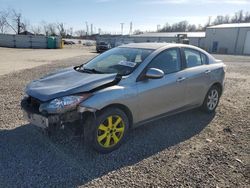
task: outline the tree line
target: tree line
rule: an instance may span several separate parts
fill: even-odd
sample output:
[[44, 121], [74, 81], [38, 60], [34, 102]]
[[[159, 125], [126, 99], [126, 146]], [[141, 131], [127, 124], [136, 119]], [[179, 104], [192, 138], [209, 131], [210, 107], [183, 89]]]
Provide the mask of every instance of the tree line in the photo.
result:
[[165, 24], [163, 28], [159, 29], [158, 32], [188, 32], [205, 31], [205, 29], [209, 26], [222, 24], [233, 23], [250, 23], [250, 13], [248, 12], [243, 12], [243, 10], [237, 11], [234, 15], [230, 17], [229, 15], [218, 15], [212, 22], [211, 17], [209, 17], [207, 23], [204, 25], [199, 24], [198, 26], [194, 25], [195, 24], [190, 24], [186, 21], [182, 21], [171, 25], [167, 23]]
[[72, 27], [66, 28], [65, 24], [62, 22], [53, 23], [49, 23], [45, 21], [41, 21], [38, 25], [31, 25], [29, 21], [23, 17], [23, 15], [19, 12], [14, 9], [9, 9], [5, 10], [0, 10], [0, 33], [5, 34], [3, 33], [7, 33], [22, 34], [20, 33], [29, 31], [35, 35], [58, 36], [66, 37], [70, 37], [75, 35], [80, 37], [86, 35], [85, 31], [83, 30], [79, 30], [75, 31], [74, 32]]

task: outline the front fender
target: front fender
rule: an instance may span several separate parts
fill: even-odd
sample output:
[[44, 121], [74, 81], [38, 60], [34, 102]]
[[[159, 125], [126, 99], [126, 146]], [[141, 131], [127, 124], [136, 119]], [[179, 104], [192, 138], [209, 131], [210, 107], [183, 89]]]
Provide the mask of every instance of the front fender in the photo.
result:
[[114, 104], [118, 104], [126, 106], [131, 112], [133, 116], [137, 117], [138, 112], [136, 111], [138, 110], [137, 105], [138, 105], [137, 101], [137, 91], [136, 87], [131, 86], [127, 87], [116, 85], [98, 91], [94, 93], [91, 97], [79, 104], [80, 107], [93, 109], [100, 110], [106, 107], [107, 106]]

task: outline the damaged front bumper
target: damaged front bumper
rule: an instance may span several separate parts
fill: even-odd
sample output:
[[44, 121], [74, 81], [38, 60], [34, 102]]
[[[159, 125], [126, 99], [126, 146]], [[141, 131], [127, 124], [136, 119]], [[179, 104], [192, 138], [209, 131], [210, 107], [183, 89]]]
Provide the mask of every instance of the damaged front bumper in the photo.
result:
[[57, 125], [59, 121], [60, 123], [59, 117], [57, 116], [52, 116], [46, 117], [39, 114], [35, 114], [24, 111], [23, 110], [23, 115], [26, 120], [33, 125], [35, 125], [36, 126], [44, 129], [49, 128], [49, 127], [51, 124], [55, 124], [56, 123]]
[[55, 128], [59, 128], [66, 124], [74, 123], [75, 122], [83, 119], [82, 117], [84, 112], [89, 111], [90, 111], [90, 109], [82, 107], [68, 112], [56, 114], [43, 114], [39, 111], [39, 107], [42, 103], [40, 101], [34, 98], [30, 97], [25, 97], [21, 102], [21, 107], [23, 111], [24, 117], [27, 121], [36, 126], [45, 129]]

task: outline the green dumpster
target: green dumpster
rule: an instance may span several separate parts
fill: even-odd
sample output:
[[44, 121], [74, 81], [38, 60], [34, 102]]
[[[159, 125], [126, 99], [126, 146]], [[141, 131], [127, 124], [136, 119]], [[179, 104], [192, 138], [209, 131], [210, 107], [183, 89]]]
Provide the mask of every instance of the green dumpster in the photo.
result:
[[55, 37], [48, 37], [48, 48], [51, 49], [55, 49], [56, 47], [56, 42]]

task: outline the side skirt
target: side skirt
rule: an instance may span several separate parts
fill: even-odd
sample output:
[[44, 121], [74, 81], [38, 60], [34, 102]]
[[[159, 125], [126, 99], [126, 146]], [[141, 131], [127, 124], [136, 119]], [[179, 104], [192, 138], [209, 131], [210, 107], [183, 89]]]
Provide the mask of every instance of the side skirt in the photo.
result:
[[201, 105], [194, 105], [190, 106], [187, 106], [179, 108], [179, 109], [168, 112], [154, 117], [141, 121], [134, 124], [132, 128], [136, 128], [147, 123], [151, 123], [150, 122], [158, 120], [162, 118], [174, 115], [182, 112], [196, 108], [197, 108]]

